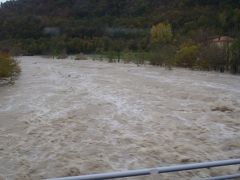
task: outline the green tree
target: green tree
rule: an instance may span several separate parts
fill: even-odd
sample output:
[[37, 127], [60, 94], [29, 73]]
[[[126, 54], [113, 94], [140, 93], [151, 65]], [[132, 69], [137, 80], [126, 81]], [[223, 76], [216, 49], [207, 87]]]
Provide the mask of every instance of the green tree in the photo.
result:
[[198, 63], [203, 63], [208, 64], [208, 69], [218, 71], [224, 72], [227, 67], [227, 53], [226, 49], [215, 45], [210, 45], [202, 47], [201, 46], [200, 55], [200, 62]]
[[177, 51], [176, 55], [175, 59], [176, 57], [176, 65], [183, 67], [185, 67], [192, 68], [195, 64], [197, 59], [198, 51], [198, 46], [194, 45], [190, 45], [192, 46], [184, 46], [180, 48], [181, 49]]
[[240, 71], [240, 39], [237, 39], [233, 44], [230, 49], [230, 68], [231, 72], [235, 74], [235, 73], [239, 73]]

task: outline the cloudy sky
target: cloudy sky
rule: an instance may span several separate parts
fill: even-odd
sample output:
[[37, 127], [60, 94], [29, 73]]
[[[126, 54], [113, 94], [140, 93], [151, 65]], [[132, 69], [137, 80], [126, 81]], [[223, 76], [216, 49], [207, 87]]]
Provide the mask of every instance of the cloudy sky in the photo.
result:
[[5, 2], [7, 0], [0, 0], [0, 2]]

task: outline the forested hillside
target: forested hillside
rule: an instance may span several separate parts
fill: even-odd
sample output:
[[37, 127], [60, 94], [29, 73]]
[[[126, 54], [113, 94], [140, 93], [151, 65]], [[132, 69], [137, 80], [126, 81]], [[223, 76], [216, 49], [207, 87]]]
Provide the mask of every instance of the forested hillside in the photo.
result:
[[9, 50], [14, 53], [19, 53], [32, 55], [39, 54], [58, 53], [63, 51], [67, 53], [78, 53], [82, 52], [87, 53], [113, 51], [149, 51], [151, 48], [149, 35], [151, 27], [159, 22], [171, 24], [173, 36], [172, 44], [178, 49], [180, 45], [187, 42], [198, 44], [203, 43], [214, 37], [223, 36], [229, 36], [235, 39], [238, 37], [240, 26], [240, 1], [236, 0], [151, 0], [55, 0], [14, 0], [1, 4], [0, 13], [0, 48]]

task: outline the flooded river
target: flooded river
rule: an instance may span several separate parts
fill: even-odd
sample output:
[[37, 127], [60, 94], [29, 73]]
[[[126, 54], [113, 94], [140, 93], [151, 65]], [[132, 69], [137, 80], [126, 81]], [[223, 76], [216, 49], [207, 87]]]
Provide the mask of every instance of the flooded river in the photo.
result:
[[[232, 158], [240, 158], [240, 76], [208, 72], [201, 72], [182, 69], [167, 70], [163, 68], [148, 66], [137, 67], [133, 64], [112, 64], [104, 62], [92, 61], [55, 60], [38, 57], [19, 57], [22, 73], [13, 85], [0, 87], [0, 179], [14, 180], [12, 179], [24, 180], [39, 179], [132, 169], [145, 168], [183, 163], [199, 162], [213, 160], [222, 160]], [[212, 170], [191, 171], [183, 173], [160, 176], [166, 179], [187, 179], [238, 172], [235, 167]], [[145, 177], [140, 179], [149, 179]]]

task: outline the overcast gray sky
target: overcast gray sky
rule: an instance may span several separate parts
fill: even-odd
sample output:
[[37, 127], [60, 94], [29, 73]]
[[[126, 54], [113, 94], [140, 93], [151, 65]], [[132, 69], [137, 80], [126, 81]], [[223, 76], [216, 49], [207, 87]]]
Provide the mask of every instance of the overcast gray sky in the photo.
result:
[[4, 2], [8, 0], [0, 0], [0, 2]]

